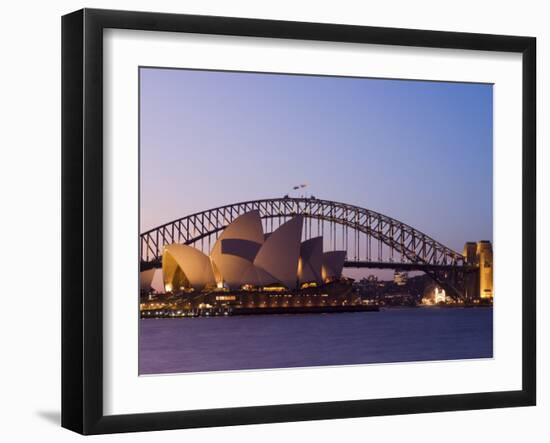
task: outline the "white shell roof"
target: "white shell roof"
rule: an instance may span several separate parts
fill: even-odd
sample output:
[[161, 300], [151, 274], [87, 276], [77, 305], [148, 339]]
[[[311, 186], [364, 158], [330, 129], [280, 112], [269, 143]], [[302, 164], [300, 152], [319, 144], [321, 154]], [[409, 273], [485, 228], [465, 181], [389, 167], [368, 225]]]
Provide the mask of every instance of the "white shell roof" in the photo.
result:
[[323, 267], [322, 271], [323, 275], [323, 279], [330, 278], [337, 278], [341, 277], [344, 263], [346, 255], [346, 251], [331, 251], [323, 253]]
[[300, 243], [302, 234], [303, 216], [298, 215], [282, 225], [271, 234], [265, 241], [258, 253], [254, 261], [254, 265], [258, 266], [274, 277], [287, 288], [292, 289], [296, 287], [297, 283], [298, 262], [300, 254]]
[[323, 244], [323, 237], [315, 237], [301, 243], [300, 252], [300, 262], [298, 270], [298, 275], [300, 283], [309, 282], [313, 282], [322, 283]]
[[244, 214], [238, 217], [229, 225], [225, 229], [217, 240], [211, 252], [211, 257], [217, 271], [216, 276], [217, 283], [223, 283], [231, 289], [239, 289], [243, 283], [243, 275], [249, 268], [252, 264], [253, 259], [263, 243], [264, 235], [259, 211], [255, 210]]
[[172, 284], [176, 270], [180, 268], [189, 282], [190, 286], [197, 290], [200, 290], [208, 286], [215, 286], [215, 280], [209, 256], [190, 246], [179, 244], [172, 244], [165, 247], [162, 260], [164, 282]]
[[145, 291], [149, 291], [151, 288], [152, 283], [153, 279], [156, 269], [152, 268], [154, 269], [150, 269], [140, 272], [140, 290]]
[[[179, 244], [167, 245], [163, 255], [162, 270], [165, 283], [173, 283], [178, 267], [182, 271], [190, 286], [199, 290], [222, 283], [231, 290], [240, 289], [243, 285], [264, 286], [275, 284], [283, 285], [290, 289], [295, 289], [299, 283], [312, 282], [321, 283], [328, 278], [339, 278], [342, 273], [346, 252], [342, 251], [323, 252], [323, 237], [317, 237], [301, 242], [304, 216], [300, 215], [295, 216], [268, 235], [264, 235], [259, 211], [255, 210], [239, 216], [225, 229], [217, 240], [209, 257], [193, 247]], [[141, 275], [142, 287], [150, 287], [153, 275], [146, 271]]]

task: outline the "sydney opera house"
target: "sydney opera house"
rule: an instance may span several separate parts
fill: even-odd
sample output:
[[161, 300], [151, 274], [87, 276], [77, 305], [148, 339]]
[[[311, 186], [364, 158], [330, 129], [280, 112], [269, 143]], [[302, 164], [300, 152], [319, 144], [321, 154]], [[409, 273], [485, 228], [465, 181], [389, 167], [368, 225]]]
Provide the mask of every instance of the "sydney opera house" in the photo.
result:
[[323, 253], [323, 237], [316, 237], [301, 243], [303, 216], [295, 216], [270, 234], [264, 234], [259, 211], [251, 211], [239, 217], [224, 230], [217, 240], [209, 256], [190, 246], [179, 244], [172, 244], [165, 247], [162, 260], [162, 269], [165, 287], [167, 291], [181, 290], [191, 288], [197, 291], [216, 287], [234, 290], [252, 287], [282, 286], [289, 290], [296, 289], [305, 283], [313, 283], [320, 284], [328, 280], [340, 277], [345, 257], [345, 251], [339, 251]]
[[[286, 306], [313, 306], [354, 304], [351, 298], [351, 283], [341, 276], [345, 258], [345, 251], [323, 252], [323, 237], [317, 237], [302, 241], [303, 216], [297, 215], [270, 233], [264, 233], [259, 211], [251, 211], [238, 217], [224, 229], [208, 255], [189, 245], [179, 244], [165, 245], [162, 257], [162, 282], [165, 294], [178, 294], [183, 307], [191, 308], [199, 306], [213, 307], [230, 305], [243, 308], [270, 308]], [[153, 270], [142, 273], [142, 291], [150, 286]]]

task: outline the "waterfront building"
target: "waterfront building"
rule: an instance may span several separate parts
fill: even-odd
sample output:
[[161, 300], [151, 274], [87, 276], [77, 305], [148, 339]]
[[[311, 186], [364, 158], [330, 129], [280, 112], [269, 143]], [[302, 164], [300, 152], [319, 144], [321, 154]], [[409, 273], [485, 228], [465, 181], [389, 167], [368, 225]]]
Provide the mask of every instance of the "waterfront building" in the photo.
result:
[[340, 312], [374, 310], [378, 308], [363, 305], [360, 295], [353, 290], [353, 280], [341, 276], [346, 256], [345, 251], [323, 251], [323, 237], [313, 237], [302, 242], [303, 215], [294, 216], [270, 233], [264, 233], [260, 213], [256, 210], [241, 215], [223, 230], [208, 255], [189, 245], [172, 243], [164, 246], [161, 264], [164, 287], [162, 293], [152, 294], [146, 290], [155, 271], [145, 269], [141, 275], [141, 287], [140, 310], [143, 318], [207, 315], [243, 315], [252, 313], [307, 312]]
[[321, 285], [341, 278], [346, 254], [345, 251], [323, 251], [323, 237], [317, 237], [302, 241], [303, 216], [295, 216], [274, 231], [268, 234], [264, 234], [259, 211], [251, 211], [240, 216], [224, 229], [208, 256], [190, 245], [174, 244], [166, 245], [162, 256], [162, 272], [166, 292], [191, 291], [199, 292], [218, 289], [231, 291], [257, 289], [268, 290], [298, 290], [303, 288]]
[[408, 272], [398, 271], [397, 270], [394, 272], [394, 276], [393, 280], [396, 285], [400, 286], [404, 286], [407, 284], [408, 278]]
[[446, 294], [445, 289], [437, 287], [436, 287], [434, 291], [434, 302], [435, 304], [439, 304], [443, 303], [444, 305], [447, 301], [447, 297]]

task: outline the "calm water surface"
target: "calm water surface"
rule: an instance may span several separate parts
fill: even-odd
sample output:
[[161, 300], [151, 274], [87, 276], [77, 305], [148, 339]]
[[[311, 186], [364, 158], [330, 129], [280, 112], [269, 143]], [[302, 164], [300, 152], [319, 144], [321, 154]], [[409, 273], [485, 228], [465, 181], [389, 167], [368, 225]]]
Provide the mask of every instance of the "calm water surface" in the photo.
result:
[[140, 374], [150, 374], [228, 370], [276, 368], [457, 359], [490, 358], [493, 354], [493, 308], [434, 308], [391, 308], [377, 312], [320, 314], [167, 319], [140, 319]]

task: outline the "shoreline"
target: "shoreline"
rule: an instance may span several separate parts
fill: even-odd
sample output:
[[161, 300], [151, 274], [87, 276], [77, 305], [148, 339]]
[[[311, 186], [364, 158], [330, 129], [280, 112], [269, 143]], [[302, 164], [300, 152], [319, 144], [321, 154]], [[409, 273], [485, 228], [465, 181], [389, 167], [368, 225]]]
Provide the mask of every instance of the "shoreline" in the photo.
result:
[[236, 308], [225, 310], [199, 309], [190, 311], [174, 310], [149, 310], [140, 312], [140, 319], [182, 318], [213, 317], [244, 316], [292, 315], [305, 314], [331, 314], [346, 313], [369, 312], [376, 312], [390, 310], [437, 309], [456, 309], [460, 308], [464, 309], [477, 308], [492, 308], [493, 304], [449, 304], [447, 305], [433, 305], [399, 306], [363, 305], [311, 307], [290, 307]]

